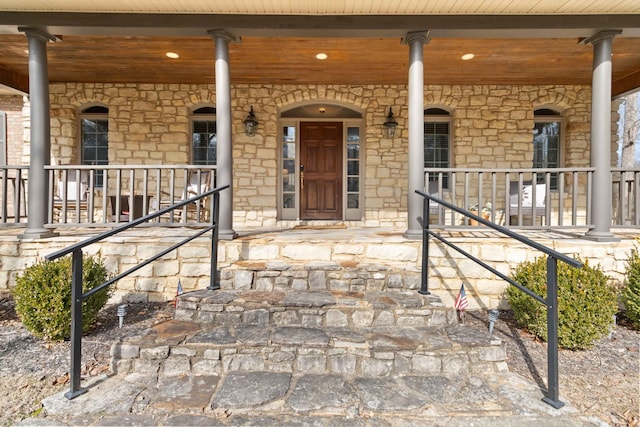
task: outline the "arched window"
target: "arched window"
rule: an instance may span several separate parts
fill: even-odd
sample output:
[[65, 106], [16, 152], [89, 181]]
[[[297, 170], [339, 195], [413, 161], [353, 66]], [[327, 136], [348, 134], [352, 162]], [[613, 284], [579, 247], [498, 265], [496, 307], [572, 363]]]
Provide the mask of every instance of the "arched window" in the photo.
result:
[[[103, 106], [92, 106], [82, 110], [80, 116], [80, 127], [81, 133], [80, 137], [81, 143], [81, 164], [88, 165], [105, 165], [109, 164], [108, 157], [108, 108]], [[98, 170], [94, 172], [94, 182], [96, 187], [103, 187], [103, 171]]]
[[[447, 168], [451, 167], [451, 116], [449, 112], [440, 108], [429, 108], [424, 111], [424, 168]], [[442, 184], [444, 188], [448, 188], [448, 175], [444, 174]], [[430, 173], [429, 178], [429, 182], [437, 182], [438, 176]]]
[[215, 107], [202, 107], [193, 111], [191, 116], [192, 132], [192, 164], [199, 165], [216, 165], [216, 150], [217, 146], [216, 129], [216, 111]]
[[[560, 113], [554, 110], [546, 108], [534, 110], [533, 149], [533, 168], [559, 168], [561, 163], [562, 117]], [[558, 189], [558, 173], [552, 173], [550, 177], [550, 183], [551, 189]], [[544, 175], [541, 175], [537, 177], [538, 183], [544, 183]]]

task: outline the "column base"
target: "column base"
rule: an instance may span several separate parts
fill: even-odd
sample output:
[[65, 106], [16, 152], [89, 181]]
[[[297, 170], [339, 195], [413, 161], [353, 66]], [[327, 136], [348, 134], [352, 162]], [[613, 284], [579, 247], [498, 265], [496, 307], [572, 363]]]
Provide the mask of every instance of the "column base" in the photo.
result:
[[406, 238], [406, 239], [413, 240], [422, 240], [423, 236], [423, 230], [421, 229], [407, 229], [402, 236]]
[[238, 235], [234, 230], [221, 230], [218, 232], [218, 236], [219, 240], [231, 240], [235, 239]]
[[23, 233], [18, 235], [17, 237], [24, 240], [31, 239], [42, 239], [54, 237], [59, 236], [59, 233], [55, 232], [51, 230], [42, 228], [36, 229], [28, 229]]
[[583, 239], [598, 242], [619, 242], [621, 239], [608, 232], [603, 232], [592, 231], [588, 232], [582, 237]]

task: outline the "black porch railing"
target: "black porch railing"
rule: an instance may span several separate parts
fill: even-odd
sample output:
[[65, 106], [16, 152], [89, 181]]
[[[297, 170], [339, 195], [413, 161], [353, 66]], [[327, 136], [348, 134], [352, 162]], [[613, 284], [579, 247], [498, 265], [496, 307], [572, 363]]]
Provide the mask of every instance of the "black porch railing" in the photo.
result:
[[[82, 318], [82, 304], [85, 299], [176, 249], [212, 230], [210, 283], [207, 289], [216, 290], [220, 288], [217, 272], [220, 192], [228, 188], [228, 185], [214, 189], [137, 219], [118, 227], [48, 255], [44, 258], [51, 261], [72, 253], [72, 258], [71, 351], [70, 391], [64, 394], [69, 399], [73, 399], [87, 391], [80, 386], [81, 374]], [[190, 236], [129, 269], [119, 274], [100, 285], [84, 293], [82, 291], [83, 248], [113, 236], [179, 208], [196, 203], [207, 196], [211, 196], [211, 207], [210, 224], [206, 227], [197, 231]]]
[[[421, 294], [429, 294], [428, 275], [429, 236], [432, 236], [463, 255], [522, 291], [547, 307], [547, 343], [548, 353], [547, 358], [548, 366], [547, 395], [541, 400], [557, 409], [565, 405], [559, 399], [558, 362], [558, 301], [557, 260], [562, 261], [574, 267], [582, 268], [583, 264], [574, 259], [536, 242], [508, 229], [458, 207], [443, 200], [420, 191], [415, 192], [423, 197], [423, 210], [422, 225], [423, 229], [422, 258]], [[491, 228], [547, 255], [547, 295], [545, 299], [472, 255], [440, 235], [430, 230], [428, 221], [430, 202], [434, 202]]]

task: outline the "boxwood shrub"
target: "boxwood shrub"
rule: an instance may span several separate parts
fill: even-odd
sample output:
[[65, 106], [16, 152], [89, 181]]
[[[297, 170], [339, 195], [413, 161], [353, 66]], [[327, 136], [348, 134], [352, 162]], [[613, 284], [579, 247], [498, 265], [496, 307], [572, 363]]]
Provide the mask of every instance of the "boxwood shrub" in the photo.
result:
[[[15, 301], [15, 310], [28, 331], [37, 337], [50, 341], [61, 341], [70, 337], [71, 317], [71, 256], [52, 261], [42, 260], [26, 268], [23, 274], [17, 278], [15, 287], [11, 290]], [[83, 293], [105, 282], [109, 276], [106, 268], [101, 260], [86, 255], [83, 260]], [[83, 332], [88, 332], [93, 324], [99, 311], [104, 307], [110, 295], [110, 290], [104, 289], [83, 300]]]
[[[559, 343], [560, 347], [570, 349], [584, 349], [589, 347], [598, 339], [609, 332], [613, 322], [613, 317], [617, 311], [616, 294], [615, 289], [599, 266], [593, 268], [585, 260], [583, 269], [575, 268], [558, 261], [558, 281]], [[507, 290], [507, 297], [517, 323], [545, 341], [547, 337], [547, 312], [545, 306], [511, 285]], [[535, 260], [521, 263], [515, 268], [511, 278], [546, 299], [546, 257], [540, 257]]]
[[622, 299], [625, 310], [625, 317], [632, 323], [635, 328], [640, 328], [640, 254], [637, 248], [634, 248], [630, 253], [627, 263], [624, 287], [622, 293]]

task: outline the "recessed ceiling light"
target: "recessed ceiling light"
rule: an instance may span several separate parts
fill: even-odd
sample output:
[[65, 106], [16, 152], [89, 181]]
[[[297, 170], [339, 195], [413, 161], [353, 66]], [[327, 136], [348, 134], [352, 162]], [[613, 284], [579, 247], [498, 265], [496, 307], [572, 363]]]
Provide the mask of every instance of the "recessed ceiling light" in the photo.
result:
[[476, 56], [472, 53], [467, 53], [462, 56], [461, 59], [467, 61], [465, 60], [470, 60], [474, 58]]
[[176, 59], [180, 57], [178, 53], [172, 52], [168, 52], [167, 51], [166, 56], [172, 59]]
[[325, 53], [319, 53], [314, 57], [319, 60], [324, 60], [328, 58], [328, 55]]

